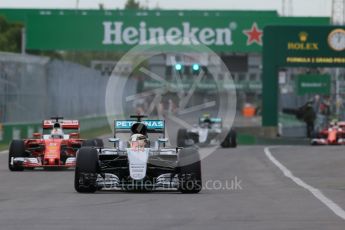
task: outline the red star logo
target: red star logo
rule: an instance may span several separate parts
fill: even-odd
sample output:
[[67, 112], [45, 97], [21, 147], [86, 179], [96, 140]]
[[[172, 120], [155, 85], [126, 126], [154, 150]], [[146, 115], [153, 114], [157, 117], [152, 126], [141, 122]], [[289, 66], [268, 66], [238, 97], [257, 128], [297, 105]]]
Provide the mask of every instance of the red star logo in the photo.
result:
[[253, 43], [257, 43], [258, 45], [262, 45], [262, 41], [263, 31], [259, 29], [256, 23], [257, 22], [254, 22], [251, 28], [252, 29], [247, 30], [243, 30], [243, 32], [247, 37], [247, 46], [253, 44]]

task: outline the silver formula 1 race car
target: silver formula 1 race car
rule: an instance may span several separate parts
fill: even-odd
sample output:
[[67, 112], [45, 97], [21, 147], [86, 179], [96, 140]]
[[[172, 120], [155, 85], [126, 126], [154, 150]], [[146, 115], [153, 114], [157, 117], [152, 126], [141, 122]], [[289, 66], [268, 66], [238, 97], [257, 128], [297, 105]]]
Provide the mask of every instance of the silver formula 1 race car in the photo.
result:
[[234, 148], [237, 147], [237, 137], [236, 132], [232, 129], [228, 130], [223, 127], [222, 118], [204, 116], [199, 119], [199, 123], [194, 125], [190, 130], [184, 129], [179, 129], [177, 135], [177, 146], [186, 146], [197, 145], [201, 147], [211, 145], [220, 145], [225, 148], [230, 147]]
[[[166, 147], [167, 140], [165, 137], [165, 124], [164, 120], [142, 120], [146, 116], [136, 115], [127, 120], [116, 120], [114, 126], [114, 138], [110, 138], [109, 141], [114, 143], [114, 148], [88, 147], [83, 147], [78, 151], [77, 156], [75, 174], [75, 188], [77, 192], [84, 193], [92, 193], [102, 189], [118, 189], [132, 191], [145, 191], [160, 188], [173, 188], [178, 190], [183, 193], [198, 193], [202, 188], [200, 159], [197, 149], [193, 148]], [[125, 140], [118, 137], [122, 135], [128, 135]], [[156, 140], [153, 136], [157, 136]]]

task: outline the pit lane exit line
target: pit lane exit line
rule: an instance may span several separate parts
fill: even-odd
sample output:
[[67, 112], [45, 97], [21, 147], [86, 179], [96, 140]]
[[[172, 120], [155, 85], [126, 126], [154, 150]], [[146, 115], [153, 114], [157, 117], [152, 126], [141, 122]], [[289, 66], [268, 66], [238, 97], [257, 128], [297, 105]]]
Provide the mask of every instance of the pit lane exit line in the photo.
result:
[[282, 164], [271, 154], [270, 147], [265, 147], [264, 151], [269, 160], [275, 164], [283, 173], [285, 176], [289, 178], [301, 187], [307, 190], [325, 205], [338, 216], [344, 220], [345, 220], [345, 212], [340, 206], [330, 199], [323, 194], [319, 189], [315, 188], [310, 185], [306, 183], [301, 179], [293, 175], [293, 173], [287, 168]]

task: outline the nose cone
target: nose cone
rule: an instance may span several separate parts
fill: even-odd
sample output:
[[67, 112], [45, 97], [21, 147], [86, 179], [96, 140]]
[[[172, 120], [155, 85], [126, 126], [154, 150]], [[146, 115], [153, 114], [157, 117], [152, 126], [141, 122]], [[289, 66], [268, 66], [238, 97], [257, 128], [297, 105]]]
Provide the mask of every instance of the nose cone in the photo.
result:
[[55, 159], [51, 158], [50, 158], [48, 162], [49, 165], [54, 165], [55, 163]]
[[329, 133], [328, 140], [330, 143], [336, 143], [337, 137], [337, 132], [336, 131], [332, 131]]

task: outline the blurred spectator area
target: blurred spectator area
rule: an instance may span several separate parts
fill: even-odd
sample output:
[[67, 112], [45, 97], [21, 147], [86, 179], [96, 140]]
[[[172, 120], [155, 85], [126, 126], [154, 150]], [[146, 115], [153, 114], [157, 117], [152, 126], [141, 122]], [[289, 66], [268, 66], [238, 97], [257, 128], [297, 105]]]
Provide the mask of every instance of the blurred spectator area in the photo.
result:
[[109, 77], [101, 74], [100, 72], [84, 66], [64, 61], [30, 55], [24, 55], [0, 52], [0, 123], [17, 122], [25, 122], [38, 121], [50, 116], [57, 115], [72, 118], [101, 115], [105, 115], [105, 107], [104, 98], [106, 85]]

